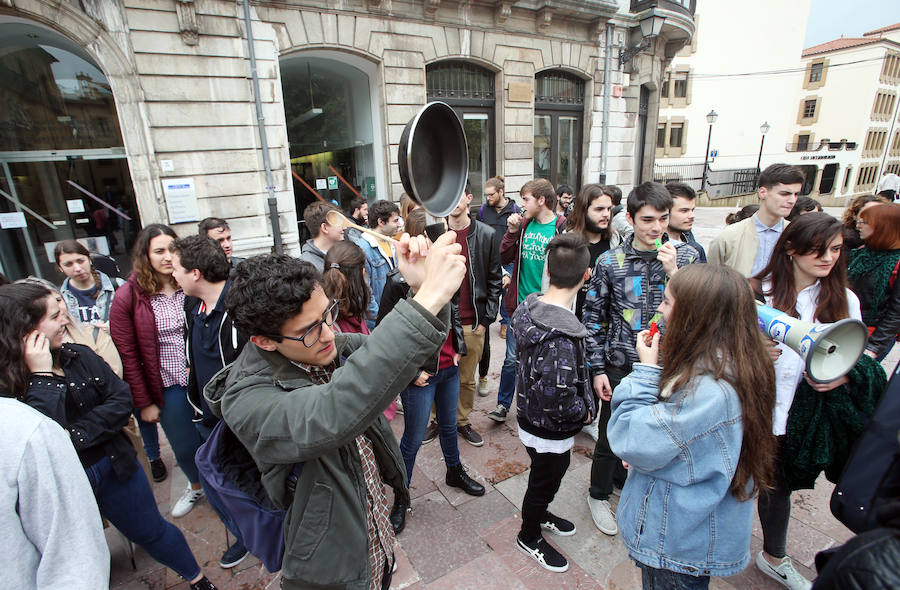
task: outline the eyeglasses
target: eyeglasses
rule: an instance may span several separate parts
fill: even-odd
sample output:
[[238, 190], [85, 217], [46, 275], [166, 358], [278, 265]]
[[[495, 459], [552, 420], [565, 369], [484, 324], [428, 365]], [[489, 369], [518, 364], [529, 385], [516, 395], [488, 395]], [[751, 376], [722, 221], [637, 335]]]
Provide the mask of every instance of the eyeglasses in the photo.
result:
[[858, 218], [856, 222], [857, 225], [869, 225], [868, 222], [867, 222], [861, 218]]
[[279, 335], [280, 337], [288, 340], [301, 342], [307, 348], [311, 348], [317, 343], [321, 333], [323, 325], [332, 326], [337, 318], [338, 314], [338, 300], [333, 300], [331, 305], [327, 308], [321, 320], [313, 325], [300, 337], [295, 337], [283, 335]]
[[486, 197], [492, 197], [496, 195], [498, 193], [494, 192], [490, 193], [485, 192], [484, 195]]

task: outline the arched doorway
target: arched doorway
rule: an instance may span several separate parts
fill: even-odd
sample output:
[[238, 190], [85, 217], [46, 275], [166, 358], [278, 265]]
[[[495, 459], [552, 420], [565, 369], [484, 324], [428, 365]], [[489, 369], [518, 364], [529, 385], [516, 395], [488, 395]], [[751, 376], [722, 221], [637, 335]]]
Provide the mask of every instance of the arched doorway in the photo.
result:
[[[294, 193], [297, 213], [300, 218], [306, 206], [317, 199], [307, 185], [325, 199], [334, 201], [343, 209], [355, 195], [354, 189], [370, 200], [390, 198], [384, 190], [383, 155], [379, 147], [382, 143], [378, 110], [372, 108], [378, 103], [373, 98], [375, 64], [343, 53], [324, 51], [305, 51], [281, 57], [280, 64], [286, 123], [292, 172], [304, 180], [299, 182], [294, 176]], [[345, 182], [352, 184], [353, 191]]]
[[34, 274], [60, 283], [61, 277], [51, 257], [56, 241], [75, 238], [87, 245], [92, 254], [112, 256], [123, 275], [130, 269], [129, 251], [140, 224], [113, 95], [106, 76], [86, 52], [70, 40], [46, 28], [19, 21], [0, 22], [0, 98], [4, 107], [0, 112], [0, 270], [12, 279]]
[[463, 124], [468, 146], [468, 176], [473, 194], [473, 206], [482, 203], [484, 182], [495, 175], [495, 73], [475, 64], [458, 60], [444, 60], [426, 66], [427, 101], [442, 101], [453, 107]]
[[550, 70], [537, 73], [535, 80], [534, 151], [534, 177], [548, 179], [554, 186], [567, 185], [578, 193], [581, 183], [582, 137], [585, 91], [585, 81], [572, 74], [559, 70]]

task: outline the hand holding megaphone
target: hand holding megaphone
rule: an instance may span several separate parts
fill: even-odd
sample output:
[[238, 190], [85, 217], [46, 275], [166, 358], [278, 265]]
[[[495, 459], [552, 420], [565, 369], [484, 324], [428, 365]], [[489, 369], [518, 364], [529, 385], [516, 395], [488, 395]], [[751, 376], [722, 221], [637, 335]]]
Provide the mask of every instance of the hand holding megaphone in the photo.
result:
[[792, 317], [781, 311], [757, 302], [757, 311], [761, 329], [769, 338], [785, 344], [795, 351], [804, 361], [807, 378], [815, 383], [831, 385], [835, 381], [841, 378], [855, 366], [865, 349], [868, 334], [865, 325], [858, 320], [849, 318], [830, 324], [814, 324]]

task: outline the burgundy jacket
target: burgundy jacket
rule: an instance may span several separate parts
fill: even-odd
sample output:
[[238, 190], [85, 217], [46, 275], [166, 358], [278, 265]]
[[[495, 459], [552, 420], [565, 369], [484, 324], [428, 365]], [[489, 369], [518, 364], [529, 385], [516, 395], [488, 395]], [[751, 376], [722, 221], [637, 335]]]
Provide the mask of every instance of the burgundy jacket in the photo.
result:
[[155, 404], [161, 408], [163, 404], [163, 391], [157, 333], [155, 317], [149, 298], [139, 287], [132, 272], [125, 284], [118, 288], [110, 312], [110, 333], [121, 358], [123, 367], [123, 378], [130, 386], [135, 408], [140, 409]]
[[[518, 233], [512, 234], [508, 231], [503, 236], [500, 248], [501, 264], [505, 265], [514, 262], [511, 276], [511, 280], [503, 303], [511, 317], [518, 306], [518, 281], [521, 258], [522, 237], [526, 228], [531, 221], [523, 217]], [[556, 235], [564, 232], [566, 224], [566, 217], [557, 213], [556, 226]]]

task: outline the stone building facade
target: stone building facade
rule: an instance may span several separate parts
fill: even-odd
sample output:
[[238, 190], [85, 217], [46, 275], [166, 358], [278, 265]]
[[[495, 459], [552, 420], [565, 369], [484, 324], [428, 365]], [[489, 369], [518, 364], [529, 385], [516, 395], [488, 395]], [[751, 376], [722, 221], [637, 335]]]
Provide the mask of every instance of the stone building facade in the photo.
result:
[[[195, 217], [218, 216], [229, 220], [239, 256], [272, 250], [273, 228], [268, 202], [277, 204], [277, 231], [286, 252], [299, 251], [298, 219], [313, 190], [343, 203], [357, 190], [368, 197], [398, 200], [402, 192], [396, 151], [404, 126], [427, 100], [446, 100], [463, 119], [469, 143], [470, 179], [477, 188], [490, 176], [502, 174], [513, 197], [524, 182], [538, 175], [576, 186], [605, 179], [626, 189], [652, 172], [661, 71], [693, 35], [693, 0], [271, 0], [0, 0], [0, 38], [6, 38], [7, 57], [1, 62], [11, 80], [44, 73], [55, 78], [41, 95], [11, 87], [0, 155], [6, 192], [0, 212], [22, 212], [28, 226], [0, 229], [0, 244], [19, 253], [0, 259], [6, 274], [40, 273], [58, 279], [44, 254], [48, 243], [72, 237], [97, 237], [124, 267], [129, 234], [151, 222], [171, 223], [181, 235], [196, 231]], [[642, 53], [620, 65], [619, 51], [642, 42], [638, 22], [652, 15], [665, 17], [661, 32]], [[81, 102], [112, 110], [111, 116], [70, 116]], [[259, 90], [254, 84], [248, 52], [247, 7], [252, 33]], [[62, 127], [66, 146], [33, 131]], [[266, 173], [260, 127], [264, 128], [272, 180]]]

